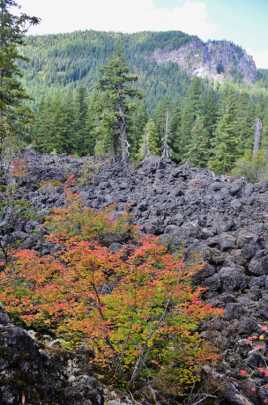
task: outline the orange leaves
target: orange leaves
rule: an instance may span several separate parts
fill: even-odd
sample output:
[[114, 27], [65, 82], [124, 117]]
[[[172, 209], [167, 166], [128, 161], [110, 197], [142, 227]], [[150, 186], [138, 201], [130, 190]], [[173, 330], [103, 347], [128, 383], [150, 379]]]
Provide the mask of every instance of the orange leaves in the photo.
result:
[[1, 282], [4, 288], [0, 289], [0, 300], [11, 313], [18, 315], [30, 326], [45, 328], [52, 332], [73, 347], [82, 341], [95, 351], [95, 361], [102, 367], [108, 368], [113, 377], [123, 379], [123, 384], [129, 380], [138, 362], [143, 364], [138, 378], [152, 378], [170, 368], [178, 373], [178, 385], [189, 385], [198, 380], [198, 372], [201, 365], [208, 361], [216, 361], [218, 357], [213, 349], [203, 342], [197, 331], [198, 322], [208, 317], [221, 315], [223, 311], [204, 303], [201, 298], [204, 289], [193, 290], [190, 281], [192, 275], [199, 271], [202, 265], [186, 267], [181, 259], [172, 254], [153, 236], [132, 240], [133, 244], [113, 253], [102, 243], [107, 235], [120, 235], [125, 240], [134, 235], [125, 215], [113, 220], [110, 208], [102, 212], [96, 212], [83, 206], [79, 198], [68, 190], [74, 179], [69, 179], [66, 187], [68, 202], [67, 207], [55, 210], [47, 222], [47, 227], [50, 231], [49, 240], [57, 243], [59, 248], [55, 254], [42, 256], [31, 250], [19, 250], [14, 255], [14, 262], [0, 274]]
[[134, 235], [136, 231], [129, 223], [128, 215], [125, 213], [114, 219], [112, 215], [114, 209], [113, 205], [101, 211], [96, 211], [92, 209], [85, 207], [79, 196], [71, 192], [67, 187], [66, 199], [67, 203], [65, 208], [54, 209], [46, 222], [46, 226], [52, 235], [49, 236], [49, 240], [56, 243], [74, 238], [80, 241], [102, 241], [108, 235], [115, 237], [119, 237], [127, 240]]
[[49, 280], [53, 279], [57, 275], [61, 274], [64, 270], [64, 268], [60, 262], [56, 260], [51, 256], [40, 257], [37, 252], [30, 250], [21, 250], [16, 252], [14, 256], [16, 260], [16, 268], [20, 278], [22, 277], [26, 281], [33, 281], [34, 285], [38, 286]]

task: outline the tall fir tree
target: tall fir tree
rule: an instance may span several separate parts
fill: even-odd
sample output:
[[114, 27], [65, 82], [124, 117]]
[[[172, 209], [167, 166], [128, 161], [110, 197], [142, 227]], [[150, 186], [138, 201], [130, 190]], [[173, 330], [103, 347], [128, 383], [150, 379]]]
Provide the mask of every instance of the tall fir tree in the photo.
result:
[[194, 127], [195, 121], [197, 117], [202, 111], [202, 102], [201, 97], [203, 88], [202, 85], [202, 81], [198, 78], [194, 78], [184, 100], [184, 104], [182, 108], [181, 117], [181, 126], [178, 135], [177, 146], [178, 152], [180, 156], [180, 161], [184, 161], [186, 158], [189, 142], [190, 144], [191, 134], [192, 128]]
[[142, 160], [154, 155], [160, 155], [160, 149], [158, 145], [158, 138], [157, 129], [155, 123], [151, 118], [147, 123], [145, 127], [144, 132], [140, 146], [138, 154], [138, 160]]
[[75, 132], [74, 136], [75, 140], [74, 150], [78, 155], [83, 156], [87, 154], [88, 152], [87, 148], [88, 142], [87, 138], [90, 136], [87, 125], [88, 115], [88, 102], [86, 89], [83, 87], [79, 87], [75, 102], [76, 106], [75, 111], [75, 118], [76, 122], [75, 127]]
[[132, 105], [130, 117], [129, 135], [130, 151], [130, 156], [132, 160], [135, 160], [138, 154], [140, 146], [143, 136], [146, 125], [148, 121], [148, 115], [144, 101], [144, 99], [139, 99], [134, 101], [136, 102]]
[[218, 173], [224, 173], [231, 170], [235, 162], [240, 156], [240, 144], [241, 140], [239, 134], [239, 124], [238, 107], [239, 99], [236, 91], [230, 86], [228, 86], [225, 91], [222, 101], [221, 114], [219, 118], [215, 132], [214, 147], [212, 152], [212, 156], [209, 162], [209, 167]]
[[21, 72], [18, 66], [18, 61], [25, 60], [18, 49], [24, 44], [24, 35], [30, 26], [36, 24], [40, 21], [35, 17], [31, 17], [23, 13], [17, 13], [15, 8], [19, 8], [15, 0], [0, 0], [0, 153], [8, 134], [18, 135], [22, 135], [29, 123], [30, 117], [30, 110], [24, 106], [24, 101], [28, 98], [20, 80]]
[[205, 125], [205, 119], [203, 115], [199, 115], [196, 119], [193, 127], [191, 131], [191, 137], [190, 142], [186, 156], [187, 161], [188, 161], [195, 166], [200, 167], [206, 167], [209, 159], [209, 132]]
[[129, 134], [131, 109], [133, 100], [140, 96], [140, 94], [133, 85], [137, 81], [137, 77], [131, 74], [121, 53], [119, 52], [103, 67], [100, 79], [97, 86], [97, 91], [100, 103], [98, 110], [100, 113], [97, 118], [96, 132], [97, 138], [95, 151], [97, 155], [105, 155], [107, 152], [115, 157], [119, 157], [125, 162], [129, 156]]
[[181, 160], [180, 152], [181, 130], [181, 119], [182, 107], [181, 100], [177, 100], [175, 105], [173, 109], [171, 111], [170, 134], [170, 138], [169, 143], [171, 150], [171, 158], [176, 162], [180, 162]]
[[165, 97], [158, 103], [158, 104], [153, 115], [153, 119], [156, 125], [157, 133], [157, 138], [158, 148], [161, 150], [163, 143], [165, 135], [166, 127], [166, 118], [167, 112], [168, 110], [170, 113], [171, 108], [171, 102], [169, 98]]

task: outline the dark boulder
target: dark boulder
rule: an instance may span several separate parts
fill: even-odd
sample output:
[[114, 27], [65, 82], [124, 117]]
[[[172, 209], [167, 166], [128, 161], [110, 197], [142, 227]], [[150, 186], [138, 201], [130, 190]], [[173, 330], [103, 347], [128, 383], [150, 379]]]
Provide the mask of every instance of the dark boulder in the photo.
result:
[[64, 405], [68, 404], [79, 405], [103, 405], [103, 397], [101, 388], [90, 374], [85, 374], [85, 370], [81, 370], [82, 375], [70, 375], [68, 368], [68, 362], [72, 362], [71, 358], [68, 359], [64, 353], [48, 353], [35, 342], [25, 330], [10, 323], [8, 316], [0, 309], [0, 405], [20, 405], [24, 403], [28, 405]]

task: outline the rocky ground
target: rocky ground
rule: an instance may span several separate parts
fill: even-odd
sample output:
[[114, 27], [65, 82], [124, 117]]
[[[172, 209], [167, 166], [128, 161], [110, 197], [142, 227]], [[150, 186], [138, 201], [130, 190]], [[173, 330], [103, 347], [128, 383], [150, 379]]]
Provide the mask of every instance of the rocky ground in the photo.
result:
[[65, 353], [60, 354], [59, 350], [53, 350], [52, 344], [50, 351], [46, 350], [31, 337], [31, 333], [24, 330], [11, 323], [7, 315], [0, 310], [0, 405], [7, 405], [27, 404], [36, 405], [64, 405], [68, 404], [83, 405], [104, 405], [103, 393], [88, 367], [87, 354], [83, 353], [76, 357], [67, 356]]
[[[208, 289], [204, 297], [215, 305], [226, 308], [224, 317], [201, 325], [202, 334], [218, 345], [223, 357], [217, 370], [205, 370], [209, 390], [213, 390], [217, 398], [205, 400], [201, 403], [244, 405], [268, 403], [268, 376], [265, 371], [268, 361], [268, 182], [254, 185], [249, 184], [242, 178], [218, 176], [207, 170], [194, 169], [186, 165], [178, 166], [171, 162], [151, 159], [136, 167], [123, 168], [119, 163], [104, 163], [72, 158], [45, 155], [41, 156], [29, 151], [22, 158], [27, 161], [27, 174], [17, 179], [18, 187], [17, 196], [31, 202], [37, 213], [36, 219], [15, 220], [11, 210], [5, 210], [0, 223], [0, 233], [3, 239], [20, 239], [25, 248], [36, 247], [45, 252], [51, 248], [42, 241], [42, 230], [38, 224], [50, 208], [64, 205], [64, 191], [61, 183], [72, 173], [80, 179], [76, 188], [88, 206], [99, 209], [115, 202], [119, 212], [127, 209], [131, 214], [133, 222], [139, 224], [143, 232], [156, 234], [173, 248], [181, 248], [187, 260], [205, 261], [205, 268], [194, 281]], [[7, 360], [0, 364], [0, 377], [14, 374], [13, 350], [16, 357], [17, 346], [16, 339], [22, 339], [23, 344], [29, 345], [29, 359], [26, 366], [20, 365], [22, 372], [27, 374], [27, 369], [35, 370], [34, 363], [41, 364], [35, 375], [30, 376], [29, 384], [35, 385], [35, 381], [44, 379], [49, 366], [49, 359], [36, 348], [36, 344], [26, 336], [26, 332], [9, 324], [2, 314], [0, 330], [1, 347], [7, 347], [11, 357], [7, 365]], [[90, 374], [82, 374], [81, 379], [89, 380], [92, 387], [83, 402], [76, 399], [48, 403], [102, 404], [101, 394], [97, 389]], [[3, 398], [1, 404], [18, 404], [16, 387], [3, 380], [5, 385], [0, 394]], [[52, 384], [54, 389], [62, 393], [62, 387], [66, 382], [68, 394], [70, 381], [64, 365], [52, 373], [51, 380], [58, 372], [57, 384]], [[3, 391], [17, 399], [5, 399]], [[47, 387], [41, 385], [44, 394]], [[96, 394], [92, 400], [92, 391]], [[41, 379], [38, 372], [43, 374]]]

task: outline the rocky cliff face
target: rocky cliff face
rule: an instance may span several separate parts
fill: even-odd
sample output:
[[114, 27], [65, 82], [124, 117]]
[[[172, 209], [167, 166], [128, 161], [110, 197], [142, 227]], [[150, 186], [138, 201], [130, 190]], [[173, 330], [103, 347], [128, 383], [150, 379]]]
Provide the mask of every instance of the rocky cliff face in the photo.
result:
[[176, 49], [171, 50], [157, 49], [151, 54], [150, 59], [160, 64], [171, 62], [178, 64], [181, 68], [191, 75], [214, 80], [221, 81], [225, 79], [240, 81], [247, 83], [254, 83], [257, 77], [257, 71], [255, 63], [252, 57], [247, 54], [243, 49], [227, 41], [210, 41], [206, 43], [195, 37], [184, 45]]

